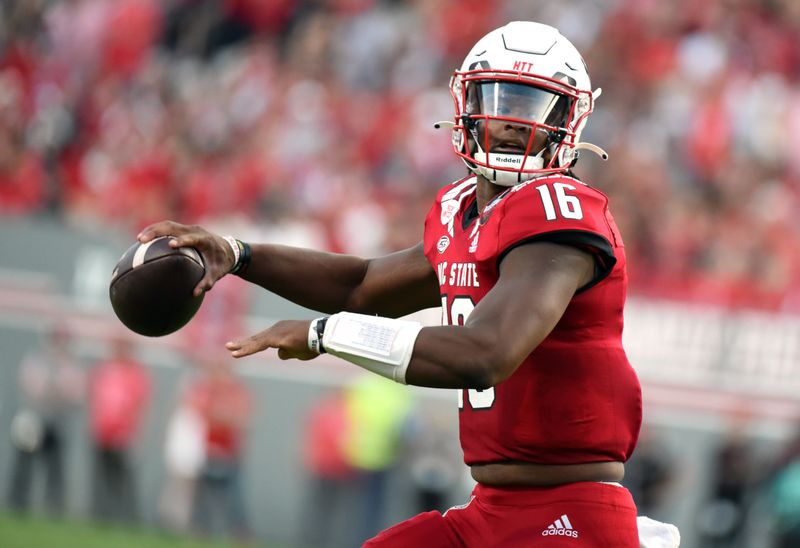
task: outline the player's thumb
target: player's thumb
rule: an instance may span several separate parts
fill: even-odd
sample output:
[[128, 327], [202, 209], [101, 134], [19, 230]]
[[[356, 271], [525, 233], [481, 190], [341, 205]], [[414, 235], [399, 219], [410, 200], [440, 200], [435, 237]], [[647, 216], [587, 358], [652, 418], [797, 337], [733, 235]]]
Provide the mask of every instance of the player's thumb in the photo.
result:
[[194, 295], [199, 296], [203, 293], [211, 290], [215, 282], [213, 278], [212, 278], [207, 271], [206, 273], [197, 285], [194, 290]]
[[279, 348], [277, 354], [280, 360], [287, 360], [295, 358], [295, 357], [294, 353], [287, 349], [283, 348]]

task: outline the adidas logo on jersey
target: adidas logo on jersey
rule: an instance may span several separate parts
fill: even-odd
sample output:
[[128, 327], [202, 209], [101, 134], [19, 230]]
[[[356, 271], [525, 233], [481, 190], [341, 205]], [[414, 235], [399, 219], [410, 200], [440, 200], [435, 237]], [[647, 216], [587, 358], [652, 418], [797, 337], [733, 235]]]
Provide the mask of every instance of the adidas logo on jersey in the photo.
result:
[[563, 514], [560, 518], [555, 520], [553, 524], [549, 525], [546, 529], [541, 532], [542, 536], [560, 536], [578, 538], [579, 534], [572, 526], [566, 514]]

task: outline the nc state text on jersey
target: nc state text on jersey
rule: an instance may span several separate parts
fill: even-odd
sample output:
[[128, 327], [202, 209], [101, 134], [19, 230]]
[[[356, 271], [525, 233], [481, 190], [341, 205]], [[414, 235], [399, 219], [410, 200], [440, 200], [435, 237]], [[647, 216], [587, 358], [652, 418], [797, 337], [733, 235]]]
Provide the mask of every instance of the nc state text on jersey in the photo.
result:
[[474, 263], [455, 263], [449, 264], [446, 260], [437, 265], [440, 286], [448, 285], [452, 287], [480, 287], [476, 267]]

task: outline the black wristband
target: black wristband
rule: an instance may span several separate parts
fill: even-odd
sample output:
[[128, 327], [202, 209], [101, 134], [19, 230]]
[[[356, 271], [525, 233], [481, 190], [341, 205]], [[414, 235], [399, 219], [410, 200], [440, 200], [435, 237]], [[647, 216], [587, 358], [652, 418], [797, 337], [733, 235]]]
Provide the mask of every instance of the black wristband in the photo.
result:
[[318, 348], [320, 354], [326, 353], [323, 342], [323, 337], [328, 317], [323, 317], [318, 320], [315, 326], [318, 342]]
[[252, 254], [251, 246], [247, 243], [237, 239], [236, 242], [240, 250], [239, 259], [232, 273], [236, 275], [241, 275], [247, 268], [251, 262]]

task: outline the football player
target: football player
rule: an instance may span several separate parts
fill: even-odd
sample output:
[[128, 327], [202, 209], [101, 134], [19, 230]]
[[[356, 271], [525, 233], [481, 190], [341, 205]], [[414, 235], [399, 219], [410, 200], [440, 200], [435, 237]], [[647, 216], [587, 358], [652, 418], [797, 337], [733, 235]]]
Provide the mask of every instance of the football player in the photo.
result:
[[[584, 61], [574, 46], [553, 27], [531, 22], [513, 22], [491, 32], [476, 43], [449, 83], [455, 106], [454, 119], [436, 124], [451, 129], [454, 151], [468, 167], [468, 176], [439, 190], [425, 222], [424, 240], [414, 247], [379, 258], [367, 259], [275, 245], [249, 243], [168, 221], [150, 226], [138, 236], [142, 243], [161, 235], [176, 235], [175, 246], [195, 246], [202, 254], [208, 271], [195, 292], [208, 291], [218, 279], [232, 272], [298, 304], [330, 314], [311, 321], [282, 321], [253, 336], [226, 344], [236, 359], [275, 347], [280, 358], [308, 360], [326, 352], [397, 382], [421, 386], [458, 389], [460, 436], [465, 460], [477, 484], [468, 503], [445, 512], [425, 512], [383, 532], [365, 543], [369, 547], [448, 546], [488, 547], [543, 546], [639, 547], [635, 506], [629, 492], [619, 484], [638, 437], [642, 408], [640, 385], [621, 342], [627, 278], [624, 245], [604, 195], [576, 177], [571, 170], [583, 149], [605, 157], [603, 150], [579, 139], [601, 90], [593, 91]], [[429, 327], [399, 317], [419, 310], [441, 306], [444, 325]]]

